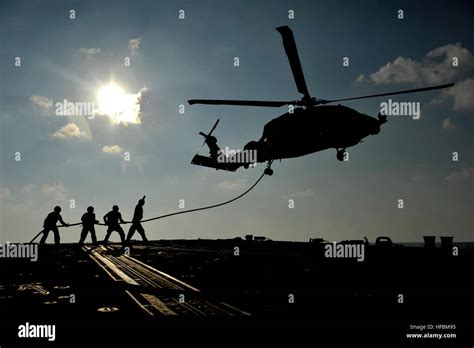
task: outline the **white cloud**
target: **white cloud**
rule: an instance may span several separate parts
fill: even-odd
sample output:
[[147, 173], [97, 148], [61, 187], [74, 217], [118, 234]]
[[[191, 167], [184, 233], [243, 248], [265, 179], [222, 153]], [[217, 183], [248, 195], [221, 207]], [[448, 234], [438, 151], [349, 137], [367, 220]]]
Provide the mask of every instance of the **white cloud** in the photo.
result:
[[450, 118], [446, 118], [448, 119], [443, 120], [442, 124], [442, 128], [447, 130], [454, 129], [456, 128], [454, 124], [452, 122]]
[[134, 56], [138, 54], [140, 49], [141, 41], [141, 37], [133, 39], [129, 39], [128, 46], [132, 55]]
[[315, 195], [314, 191], [310, 188], [307, 189], [302, 191], [298, 191], [287, 195], [286, 197], [289, 198], [307, 198], [315, 196]]
[[217, 184], [218, 188], [224, 191], [232, 191], [243, 190], [248, 187], [247, 186], [247, 180], [245, 179], [235, 179], [237, 180], [228, 181], [224, 181]]
[[[428, 85], [448, 83], [454, 81], [460, 77], [465, 76], [474, 70], [474, 56], [470, 53], [468, 49], [462, 47], [460, 43], [450, 44], [437, 48], [432, 51], [427, 53], [423, 59], [419, 61], [409, 58], [399, 57], [383, 66], [377, 71], [369, 75], [369, 79], [376, 84], [409, 83], [414, 83], [420, 85]], [[453, 58], [458, 58], [458, 66], [453, 66]], [[360, 75], [357, 79], [358, 82], [365, 80]]]
[[101, 53], [101, 49], [99, 48], [79, 48], [79, 52], [87, 57], [92, 57]]
[[68, 190], [65, 187], [62, 182], [58, 182], [60, 183], [36, 185], [38, 184], [29, 184], [25, 186], [21, 189], [20, 193], [29, 197], [37, 197], [34, 199], [38, 199], [48, 203], [49, 204], [68, 201], [67, 196], [69, 196]]
[[422, 64], [409, 58], [399, 57], [392, 62], [390, 62], [383, 66], [376, 72], [369, 75], [370, 80], [377, 84], [403, 83], [404, 82], [416, 82], [420, 80], [421, 76], [421, 70]]
[[71, 138], [82, 138], [86, 136], [86, 133], [81, 131], [78, 126], [74, 123], [68, 123], [68, 124], [64, 126], [54, 133], [49, 135], [52, 137], [58, 139], [64, 139], [68, 137]]
[[474, 109], [474, 79], [469, 78], [458, 83], [454, 86], [450, 88], [443, 91], [443, 95], [453, 97], [454, 101], [453, 110], [461, 110]]
[[102, 148], [102, 152], [109, 154], [119, 154], [123, 152], [124, 150], [123, 148], [118, 145], [107, 145]]
[[474, 168], [463, 168], [463, 169], [449, 173], [449, 175], [445, 177], [445, 180], [449, 182], [456, 182], [466, 180], [472, 178], [474, 175]]
[[415, 182], [420, 182], [424, 181], [425, 177], [422, 175], [417, 175], [411, 178], [411, 180]]
[[366, 81], [366, 76], [364, 74], [360, 74], [356, 79], [356, 82], [362, 82]]
[[9, 197], [11, 196], [11, 192], [10, 192], [9, 188], [5, 187], [1, 187], [0, 185], [0, 199], [4, 199]]
[[60, 184], [45, 184], [40, 187], [40, 192], [47, 196], [48, 199], [52, 202], [65, 202], [67, 201], [66, 194], [67, 196], [67, 191], [62, 183], [58, 183]]
[[24, 186], [21, 191], [24, 193], [29, 193], [36, 189], [36, 185], [34, 184], [29, 184], [25, 186]]
[[42, 109], [48, 110], [52, 108], [53, 106], [53, 99], [48, 98], [43, 96], [37, 95], [32, 95], [29, 99], [32, 104]]
[[[417, 60], [400, 56], [393, 61], [386, 64], [373, 73], [367, 76], [362, 74], [357, 77], [356, 81], [359, 82], [371, 81], [377, 85], [382, 84], [387, 84], [408, 83], [420, 86], [425, 86], [442, 84], [456, 82], [455, 86], [443, 90], [430, 104], [434, 105], [439, 104], [445, 101], [447, 97], [453, 98], [454, 102], [453, 107], [454, 110], [461, 110], [474, 109], [474, 79], [471, 77], [474, 72], [474, 57], [468, 49], [462, 47], [460, 43], [448, 44], [437, 48], [427, 53], [421, 60]], [[457, 66], [453, 65], [457, 58]]]

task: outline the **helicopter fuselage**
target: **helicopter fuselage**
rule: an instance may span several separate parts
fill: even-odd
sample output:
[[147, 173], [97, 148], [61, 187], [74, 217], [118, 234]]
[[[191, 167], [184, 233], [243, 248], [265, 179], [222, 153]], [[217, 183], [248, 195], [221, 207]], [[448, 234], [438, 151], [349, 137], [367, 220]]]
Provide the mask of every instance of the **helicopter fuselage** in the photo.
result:
[[342, 105], [327, 105], [308, 108], [295, 108], [292, 113], [288, 112], [272, 120], [265, 125], [262, 136], [257, 142], [249, 142], [244, 148], [248, 150], [253, 149], [257, 151], [257, 161], [262, 162], [280, 159], [298, 157], [331, 148], [344, 150], [359, 143], [363, 138], [380, 132], [380, 125], [386, 121], [374, 118], [360, 113], [355, 110]]

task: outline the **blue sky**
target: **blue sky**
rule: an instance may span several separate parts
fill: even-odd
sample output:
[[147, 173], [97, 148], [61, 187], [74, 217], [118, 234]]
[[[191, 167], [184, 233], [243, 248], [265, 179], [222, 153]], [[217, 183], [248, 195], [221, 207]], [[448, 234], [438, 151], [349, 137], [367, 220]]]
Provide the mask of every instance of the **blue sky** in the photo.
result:
[[[224, 201], [242, 192], [257, 179], [264, 167], [230, 173], [192, 166], [189, 162], [203, 141], [198, 132], [208, 130], [218, 117], [222, 120], [215, 132], [220, 145], [238, 149], [249, 141], [259, 139], [264, 124], [287, 109], [187, 105], [186, 100], [194, 98], [287, 100], [299, 98], [276, 26], [288, 25], [293, 29], [310, 94], [326, 100], [452, 82], [458, 83], [454, 89], [393, 97], [392, 100], [421, 102], [422, 116], [418, 121], [407, 117], [390, 118], [380, 133], [349, 149], [350, 161], [337, 162], [334, 149], [274, 164], [275, 175], [265, 178], [257, 188], [242, 200], [217, 209], [152, 222], [145, 226], [149, 238], [229, 238], [247, 234], [264, 235], [275, 240], [306, 240], [320, 236], [328, 240], [368, 238], [384, 235], [400, 241], [420, 241], [423, 235], [454, 235], [457, 240], [472, 240], [473, 180], [474, 41], [472, 31], [473, 4], [467, 1], [384, 1], [327, 1], [3, 1], [0, 7], [1, 38], [0, 141], [0, 241], [27, 241], [41, 229], [43, 220], [56, 204], [62, 205], [64, 221], [77, 222], [88, 205], [92, 204], [100, 218], [117, 203], [125, 219], [131, 219], [136, 201], [146, 193], [145, 218], [179, 210], [178, 201], [183, 198], [187, 209]], [[140, 96], [141, 124], [113, 124], [108, 116], [56, 116], [54, 104], [65, 99], [76, 102], [96, 102], [98, 90], [113, 79], [128, 95]], [[375, 115], [386, 98], [344, 103], [364, 114]], [[80, 228], [61, 229], [63, 241], [78, 241]], [[342, 57], [349, 57], [350, 66], [342, 66]], [[452, 57], [459, 57], [459, 66], [452, 67]], [[404, 209], [397, 208], [397, 199], [404, 199]], [[178, 19], [178, 10], [185, 10], [185, 19]], [[459, 161], [452, 161], [452, 152], [459, 152]], [[288, 209], [288, 199], [295, 200], [295, 208]], [[397, 19], [397, 10], [403, 9], [404, 19]], [[124, 57], [130, 57], [131, 66], [124, 67]], [[185, 114], [178, 113], [179, 104], [185, 104]], [[103, 238], [106, 231], [98, 227], [98, 238]], [[288, 19], [288, 10], [294, 10], [295, 19]], [[130, 161], [124, 161], [123, 152], [130, 152]], [[76, 19], [69, 19], [70, 10], [75, 9]], [[15, 66], [15, 57], [21, 57], [21, 67]], [[233, 67], [234, 57], [239, 57], [240, 66]], [[21, 161], [15, 161], [15, 152], [21, 152]], [[75, 208], [69, 208], [71, 199], [75, 200]]]

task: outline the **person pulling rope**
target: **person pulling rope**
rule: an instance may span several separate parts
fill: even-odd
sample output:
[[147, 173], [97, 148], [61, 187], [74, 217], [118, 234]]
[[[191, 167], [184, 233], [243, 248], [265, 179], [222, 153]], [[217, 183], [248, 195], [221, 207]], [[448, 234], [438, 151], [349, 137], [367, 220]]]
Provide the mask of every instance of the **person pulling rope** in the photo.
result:
[[[202, 207], [180, 211], [158, 216], [146, 219], [141, 220], [140, 223], [144, 223], [177, 215], [189, 213], [204, 210], [215, 208], [231, 203], [239, 199], [244, 196], [252, 190], [261, 180], [265, 176], [266, 172], [263, 172], [253, 185], [241, 194], [229, 200], [220, 203]], [[60, 210], [56, 213], [60, 217], [55, 216], [50, 219], [51, 221], [48, 220], [48, 217], [45, 221], [44, 229], [35, 235], [35, 237], [28, 243], [33, 243], [40, 235], [44, 233], [41, 241], [44, 243], [49, 233], [49, 231], [53, 231], [55, 235], [55, 240], [56, 244], [59, 244], [59, 233], [58, 228], [65, 227], [70, 227], [79, 225], [83, 225], [83, 222], [68, 224], [64, 223], [64, 222], [59, 214]], [[95, 224], [103, 226], [109, 226], [108, 224], [104, 224], [99, 222], [95, 222]], [[118, 224], [134, 223], [133, 221], [124, 221]], [[59, 221], [63, 224], [58, 226], [55, 225]], [[54, 220], [54, 224], [50, 223]], [[49, 224], [46, 224], [47, 219]], [[47, 216], [49, 217], [53, 212]]]

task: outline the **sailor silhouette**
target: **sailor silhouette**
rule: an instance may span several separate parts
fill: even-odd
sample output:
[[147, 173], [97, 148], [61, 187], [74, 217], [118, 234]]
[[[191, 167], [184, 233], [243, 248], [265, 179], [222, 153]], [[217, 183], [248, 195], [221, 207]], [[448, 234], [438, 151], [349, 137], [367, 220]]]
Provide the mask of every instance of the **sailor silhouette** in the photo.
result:
[[65, 223], [62, 218], [60, 214], [61, 210], [61, 207], [57, 206], [53, 209], [55, 210], [49, 214], [44, 221], [43, 228], [44, 226], [43, 232], [43, 236], [40, 241], [41, 245], [45, 243], [50, 231], [54, 232], [54, 241], [56, 245], [60, 245], [60, 237], [58, 227], [55, 225], [59, 222], [64, 226], [69, 226], [69, 224]]
[[116, 205], [114, 205], [112, 211], [108, 212], [103, 218], [105, 223], [108, 227], [104, 241], [103, 240], [104, 244], [107, 243], [110, 236], [113, 231], [115, 231], [119, 233], [121, 240], [122, 243], [126, 242], [125, 241], [125, 235], [124, 231], [120, 225], [119, 223], [126, 224], [126, 223], [122, 218], [121, 214], [119, 211], [119, 207]]

